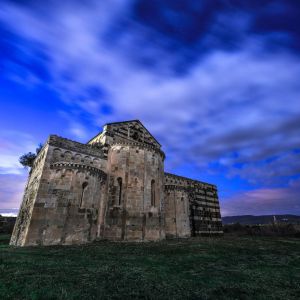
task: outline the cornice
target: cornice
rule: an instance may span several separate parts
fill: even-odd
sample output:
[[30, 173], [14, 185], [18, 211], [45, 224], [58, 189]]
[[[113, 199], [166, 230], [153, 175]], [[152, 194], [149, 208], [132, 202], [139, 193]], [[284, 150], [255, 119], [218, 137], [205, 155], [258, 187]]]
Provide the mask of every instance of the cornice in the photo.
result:
[[50, 168], [53, 169], [73, 169], [83, 171], [88, 171], [91, 175], [96, 176], [101, 179], [106, 181], [107, 175], [103, 170], [96, 168], [95, 167], [82, 164], [65, 162], [57, 162], [55, 163], [50, 164]]

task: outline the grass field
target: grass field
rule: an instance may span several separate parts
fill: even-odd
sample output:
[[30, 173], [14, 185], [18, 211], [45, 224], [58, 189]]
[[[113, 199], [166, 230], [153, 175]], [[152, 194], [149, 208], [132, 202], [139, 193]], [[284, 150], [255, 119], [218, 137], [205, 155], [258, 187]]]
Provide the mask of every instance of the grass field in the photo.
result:
[[167, 241], [156, 243], [126, 243], [100, 242], [82, 246], [56, 246], [46, 247], [12, 248], [7, 245], [10, 236], [0, 236], [0, 299], [185, 299], [300, 299], [300, 239], [284, 238], [262, 238], [226, 237], [215, 239], [204, 238], [184, 241]]

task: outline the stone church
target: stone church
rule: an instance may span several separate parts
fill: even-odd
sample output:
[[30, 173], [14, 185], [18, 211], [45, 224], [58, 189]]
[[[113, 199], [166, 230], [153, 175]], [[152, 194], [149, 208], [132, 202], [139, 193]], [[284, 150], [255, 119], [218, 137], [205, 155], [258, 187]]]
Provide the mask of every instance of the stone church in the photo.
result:
[[165, 155], [159, 143], [139, 120], [105, 124], [102, 132], [84, 144], [54, 135], [50, 136], [35, 160], [25, 190], [23, 200], [10, 243], [16, 246], [72, 244], [87, 243], [97, 239], [139, 241], [155, 241], [167, 238], [181, 238], [204, 235], [218, 235], [223, 233], [216, 185], [202, 182], [164, 172], [164, 163]]

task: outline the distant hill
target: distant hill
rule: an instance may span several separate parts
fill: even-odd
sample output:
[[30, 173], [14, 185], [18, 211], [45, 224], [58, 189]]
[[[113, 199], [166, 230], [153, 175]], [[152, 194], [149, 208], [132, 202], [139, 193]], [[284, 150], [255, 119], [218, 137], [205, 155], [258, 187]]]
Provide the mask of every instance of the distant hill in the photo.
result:
[[17, 217], [19, 210], [18, 208], [5, 209], [1, 209], [0, 207], [0, 215], [2, 215], [4, 217]]
[[[224, 225], [227, 224], [239, 223], [243, 225], [267, 224], [272, 223], [274, 219], [274, 215], [263, 215], [259, 216], [247, 215], [243, 215], [241, 216], [234, 216], [222, 217], [222, 221]], [[277, 222], [281, 222], [293, 224], [300, 224], [300, 216], [294, 215], [275, 215]]]
[[[259, 216], [247, 215], [240, 216], [234, 216], [222, 217], [223, 225], [230, 224], [239, 223], [242, 225], [251, 225], [264, 224], [268, 224], [272, 223], [274, 219], [274, 215], [263, 215]], [[14, 224], [17, 218], [9, 215], [11, 214], [4, 215], [4, 216], [0, 214], [0, 233], [11, 233], [13, 229]], [[294, 215], [275, 215], [277, 222], [292, 224], [300, 224], [300, 216]]]

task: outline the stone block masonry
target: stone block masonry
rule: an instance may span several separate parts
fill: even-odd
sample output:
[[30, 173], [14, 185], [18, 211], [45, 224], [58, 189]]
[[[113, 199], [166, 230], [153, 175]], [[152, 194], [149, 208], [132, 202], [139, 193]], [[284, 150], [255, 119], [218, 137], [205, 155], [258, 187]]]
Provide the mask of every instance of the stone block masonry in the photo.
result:
[[10, 244], [17, 246], [40, 245], [58, 245], [87, 243], [97, 239], [140, 241], [153, 241], [177, 237], [181, 238], [200, 235], [215, 235], [222, 234], [222, 224], [216, 186], [163, 172], [165, 155], [159, 143], [143, 125], [139, 120], [106, 124], [102, 132], [85, 144], [75, 142], [55, 135], [51, 135], [36, 159], [30, 172], [23, 199]]

